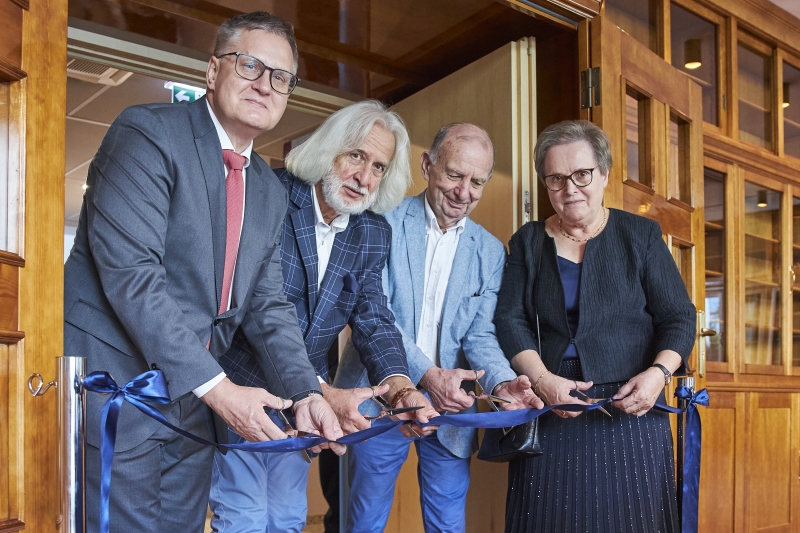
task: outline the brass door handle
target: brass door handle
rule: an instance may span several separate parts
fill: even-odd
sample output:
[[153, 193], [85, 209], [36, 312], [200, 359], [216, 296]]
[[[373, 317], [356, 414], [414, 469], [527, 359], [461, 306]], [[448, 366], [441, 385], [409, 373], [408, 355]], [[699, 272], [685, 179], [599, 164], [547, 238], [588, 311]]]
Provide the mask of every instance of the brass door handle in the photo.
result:
[[702, 337], [712, 337], [716, 335], [718, 334], [715, 330], [709, 329], [705, 327], [701, 327], [699, 335]]

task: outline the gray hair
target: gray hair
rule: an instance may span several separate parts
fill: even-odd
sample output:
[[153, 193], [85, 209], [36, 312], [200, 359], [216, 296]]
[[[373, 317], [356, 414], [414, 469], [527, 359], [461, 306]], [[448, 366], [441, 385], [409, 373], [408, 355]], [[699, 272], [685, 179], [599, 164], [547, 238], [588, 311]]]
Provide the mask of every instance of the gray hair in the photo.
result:
[[239, 38], [243, 31], [261, 30], [282, 37], [288, 42], [293, 54], [294, 69], [295, 73], [298, 65], [298, 51], [295, 39], [293, 27], [278, 17], [264, 11], [255, 11], [255, 12], [239, 14], [227, 20], [219, 27], [214, 50], [214, 56], [218, 56], [224, 53], [236, 51], [229, 49]]
[[[490, 179], [493, 173], [496, 161], [496, 154], [494, 146], [487, 132], [482, 128], [474, 124], [457, 122], [443, 126], [436, 134], [428, 152], [428, 156], [432, 164], [436, 164], [439, 156], [439, 152], [448, 134], [453, 128], [461, 126], [470, 126], [476, 128], [485, 134], [485, 139], [475, 135], [468, 134], [462, 137], [464, 139], [476, 140], [482, 143], [487, 148], [491, 148], [492, 152], [492, 166], [486, 179]], [[484, 142], [488, 140], [488, 146]]]
[[289, 152], [286, 159], [286, 168], [293, 174], [310, 185], [314, 185], [333, 170], [333, 162], [337, 157], [360, 147], [375, 124], [381, 124], [395, 136], [395, 147], [393, 156], [379, 184], [377, 200], [369, 209], [376, 213], [384, 213], [397, 206], [404, 197], [411, 182], [410, 153], [410, 140], [402, 119], [394, 112], [389, 110], [377, 100], [366, 100], [345, 107], [330, 115], [320, 127], [303, 143]]
[[567, 120], [548, 126], [539, 136], [534, 151], [535, 170], [541, 180], [544, 179], [546, 155], [551, 147], [584, 141], [590, 145], [598, 168], [603, 175], [608, 174], [612, 165], [612, 157], [609, 137], [604, 131], [594, 124], [585, 120]]

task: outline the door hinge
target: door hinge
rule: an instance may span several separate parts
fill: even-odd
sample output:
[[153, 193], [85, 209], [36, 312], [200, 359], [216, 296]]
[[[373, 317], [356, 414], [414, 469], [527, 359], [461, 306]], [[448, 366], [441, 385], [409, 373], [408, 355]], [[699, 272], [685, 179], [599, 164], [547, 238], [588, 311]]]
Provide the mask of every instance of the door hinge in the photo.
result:
[[600, 74], [600, 67], [590, 68], [580, 73], [581, 83], [581, 110], [601, 105]]

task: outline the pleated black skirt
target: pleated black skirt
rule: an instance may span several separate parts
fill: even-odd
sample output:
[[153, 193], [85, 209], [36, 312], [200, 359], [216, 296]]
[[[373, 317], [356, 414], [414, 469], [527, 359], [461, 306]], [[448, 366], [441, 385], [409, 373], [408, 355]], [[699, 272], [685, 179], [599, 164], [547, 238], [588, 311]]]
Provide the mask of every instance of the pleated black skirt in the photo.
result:
[[[539, 457], [511, 462], [509, 467], [506, 520], [506, 533], [625, 533], [668, 533], [680, 531], [674, 475], [673, 448], [668, 415], [652, 411], [643, 417], [628, 415], [613, 407], [608, 409], [613, 419], [596, 410], [572, 418], [564, 419], [549, 413], [539, 418], [540, 436], [544, 453]], [[610, 383], [595, 386], [586, 393], [596, 398], [611, 397], [623, 383]], [[558, 374], [569, 379], [582, 379], [578, 360], [564, 361]]]

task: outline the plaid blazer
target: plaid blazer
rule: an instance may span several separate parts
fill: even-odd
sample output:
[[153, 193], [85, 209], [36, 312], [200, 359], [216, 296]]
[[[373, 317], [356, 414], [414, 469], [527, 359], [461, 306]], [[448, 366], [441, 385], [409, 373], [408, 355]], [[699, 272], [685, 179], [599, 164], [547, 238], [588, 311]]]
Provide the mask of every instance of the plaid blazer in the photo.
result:
[[[353, 343], [357, 346], [371, 384], [377, 384], [392, 375], [408, 375], [406, 356], [401, 335], [395, 326], [394, 316], [388, 307], [382, 284], [382, 271], [390, 254], [391, 228], [383, 217], [369, 211], [350, 216], [347, 228], [336, 235], [323, 282], [318, 291], [318, 258], [316, 246], [315, 215], [310, 186], [282, 168], [275, 171], [289, 195], [289, 203], [283, 226], [282, 249], [282, 269], [287, 299], [294, 304], [309, 358], [319, 376], [328, 381], [327, 353], [334, 340], [347, 324], [351, 326]], [[231, 348], [219, 361], [232, 381], [240, 385], [265, 387], [266, 382], [241, 331], [235, 335]]]

